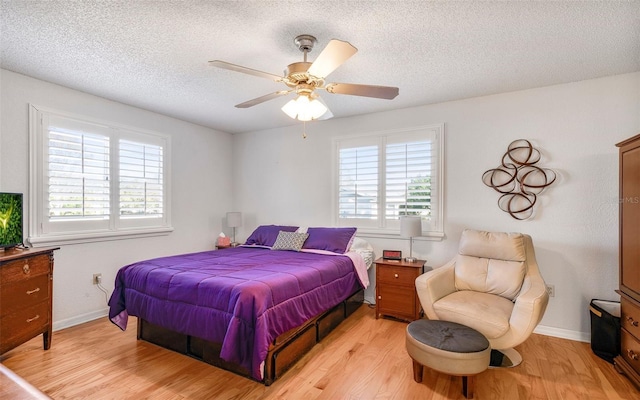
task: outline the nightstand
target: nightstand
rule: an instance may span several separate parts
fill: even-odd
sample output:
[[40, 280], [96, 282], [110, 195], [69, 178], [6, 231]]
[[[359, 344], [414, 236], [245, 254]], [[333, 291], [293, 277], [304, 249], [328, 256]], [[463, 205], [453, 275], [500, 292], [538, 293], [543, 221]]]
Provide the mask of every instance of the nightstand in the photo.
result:
[[216, 244], [215, 247], [216, 250], [222, 249], [233, 248], [237, 247], [241, 245], [241, 243], [231, 243], [227, 245], [222, 245]]
[[425, 260], [417, 260], [414, 262], [408, 262], [404, 260], [389, 260], [380, 258], [375, 261], [376, 267], [376, 319], [383, 315], [390, 316], [400, 319], [411, 321], [419, 319], [421, 307], [417, 294], [415, 286], [415, 279], [423, 273]]

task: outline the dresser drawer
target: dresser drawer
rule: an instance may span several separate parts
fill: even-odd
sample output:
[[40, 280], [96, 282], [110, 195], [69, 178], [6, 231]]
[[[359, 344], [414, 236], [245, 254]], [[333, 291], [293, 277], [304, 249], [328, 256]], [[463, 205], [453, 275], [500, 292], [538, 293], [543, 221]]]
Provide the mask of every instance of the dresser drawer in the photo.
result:
[[27, 280], [23, 280], [4, 285], [0, 289], [0, 304], [3, 310], [10, 310], [13, 312], [32, 306], [49, 298], [49, 283], [50, 279], [48, 274], [36, 276]]
[[626, 330], [622, 329], [621, 332], [621, 355], [626, 362], [638, 373], [640, 374], [640, 341], [627, 332]]
[[640, 308], [634, 303], [623, 296], [621, 299], [621, 327], [627, 330], [627, 332], [634, 336], [635, 338], [640, 340]]
[[420, 270], [417, 268], [410, 268], [398, 266], [383, 265], [377, 264], [377, 282], [384, 284], [400, 285], [402, 286], [415, 287], [415, 279], [419, 276]]
[[51, 267], [50, 257], [45, 254], [8, 262], [0, 267], [0, 281], [3, 285], [24, 280], [26, 280], [38, 275], [48, 274]]
[[0, 350], [12, 345], [15, 341], [19, 341], [23, 338], [30, 338], [35, 336], [40, 333], [44, 332], [49, 323], [49, 306], [48, 301], [45, 301], [13, 313], [3, 316], [0, 320]]
[[383, 286], [379, 286], [377, 291], [378, 297], [377, 301], [378, 311], [380, 314], [415, 319], [416, 297], [415, 292], [408, 290], [404, 287], [387, 285]]

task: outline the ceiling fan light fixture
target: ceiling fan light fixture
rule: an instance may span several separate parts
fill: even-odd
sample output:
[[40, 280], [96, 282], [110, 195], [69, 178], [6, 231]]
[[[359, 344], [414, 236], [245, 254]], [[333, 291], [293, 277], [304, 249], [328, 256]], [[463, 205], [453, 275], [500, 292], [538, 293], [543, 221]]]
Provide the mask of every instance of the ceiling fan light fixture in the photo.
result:
[[288, 102], [280, 109], [292, 119], [296, 119], [302, 121], [310, 121], [319, 118], [326, 113], [328, 109], [322, 102], [317, 99], [310, 100], [308, 95], [302, 94], [295, 99]]

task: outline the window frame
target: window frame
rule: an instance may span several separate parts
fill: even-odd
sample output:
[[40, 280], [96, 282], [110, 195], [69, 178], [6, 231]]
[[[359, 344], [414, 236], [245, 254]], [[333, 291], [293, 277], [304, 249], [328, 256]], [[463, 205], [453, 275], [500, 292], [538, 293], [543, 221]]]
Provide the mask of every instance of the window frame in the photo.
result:
[[[404, 136], [408, 138], [423, 134], [433, 143], [432, 151], [434, 151], [436, 159], [431, 165], [435, 170], [435, 183], [432, 188], [436, 195], [432, 197], [431, 209], [433, 218], [430, 223], [423, 220], [422, 229], [422, 235], [425, 239], [438, 240], [444, 238], [444, 150], [445, 134], [444, 123], [381, 131], [360, 133], [337, 137], [334, 137], [332, 145], [333, 153], [332, 213], [335, 226], [354, 226], [358, 228], [358, 234], [369, 237], [395, 238], [400, 235], [400, 222], [386, 218], [386, 152], [387, 138], [390, 138], [390, 142], [398, 142], [398, 137]], [[379, 147], [378, 156], [378, 215], [376, 219], [358, 223], [359, 219], [341, 219], [339, 215], [340, 209], [339, 198], [340, 176], [340, 151], [344, 144], [350, 142], [360, 143], [363, 147], [370, 144], [372, 140], [377, 141]]]
[[[174, 231], [171, 222], [171, 136], [164, 134], [145, 130], [81, 115], [29, 104], [29, 195], [28, 232], [27, 239], [32, 246], [37, 247], [52, 245], [72, 244], [164, 235]], [[49, 119], [68, 122], [77, 127], [89, 127], [87, 133], [103, 135], [109, 137], [109, 194], [110, 212], [106, 219], [95, 221], [90, 219], [70, 221], [48, 221], [48, 180], [47, 176], [48, 166], [48, 143]], [[133, 141], [162, 147], [163, 155], [162, 165], [163, 195], [163, 215], [159, 218], [121, 218], [119, 200], [119, 143], [121, 139]]]

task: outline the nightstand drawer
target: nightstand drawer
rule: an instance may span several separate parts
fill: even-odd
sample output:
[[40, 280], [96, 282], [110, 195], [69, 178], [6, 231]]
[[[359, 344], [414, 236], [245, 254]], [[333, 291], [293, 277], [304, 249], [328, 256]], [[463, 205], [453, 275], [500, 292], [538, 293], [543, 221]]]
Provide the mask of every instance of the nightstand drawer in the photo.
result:
[[377, 304], [379, 313], [385, 315], [393, 315], [398, 317], [402, 317], [410, 319], [414, 319], [416, 306], [416, 297], [413, 291], [409, 291], [405, 288], [396, 286], [387, 285], [379, 287], [378, 292]]
[[378, 269], [377, 274], [377, 281], [384, 284], [390, 284], [404, 286], [415, 286], [415, 279], [419, 276], [420, 270], [416, 268], [410, 268], [398, 266], [384, 265], [377, 264]]

